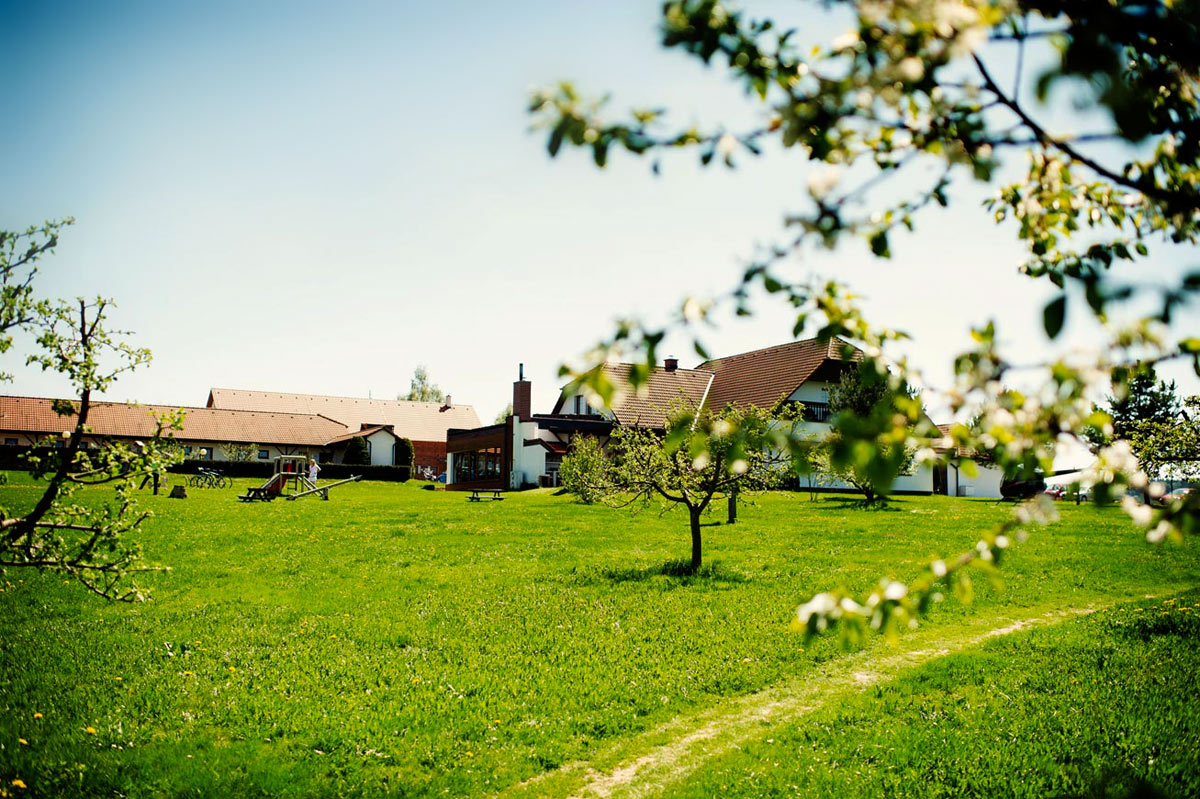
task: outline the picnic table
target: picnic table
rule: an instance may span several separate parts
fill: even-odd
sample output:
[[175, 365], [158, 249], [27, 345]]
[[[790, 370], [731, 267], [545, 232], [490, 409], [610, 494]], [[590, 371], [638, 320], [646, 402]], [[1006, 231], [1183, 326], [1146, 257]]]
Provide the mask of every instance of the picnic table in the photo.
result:
[[[473, 489], [470, 496], [466, 499], [470, 501], [478, 502], [486, 499], [498, 501], [505, 499], [501, 494], [501, 489]], [[488, 497], [483, 495], [490, 491], [492, 496]]]
[[277, 497], [279, 492], [271, 492], [267, 487], [250, 487], [247, 494], [239, 496], [238, 499], [244, 502], [259, 501], [271, 501]]

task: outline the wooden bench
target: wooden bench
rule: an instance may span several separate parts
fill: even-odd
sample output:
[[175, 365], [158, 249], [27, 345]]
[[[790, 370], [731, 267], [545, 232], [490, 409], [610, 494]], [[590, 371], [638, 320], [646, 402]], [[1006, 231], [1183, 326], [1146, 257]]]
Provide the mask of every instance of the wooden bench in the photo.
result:
[[489, 497], [480, 495], [489, 492], [489, 489], [474, 489], [468, 498], [468, 501], [473, 501], [477, 502], [485, 499], [499, 501], [505, 499], [501, 494], [501, 489], [490, 490], [493, 496]]

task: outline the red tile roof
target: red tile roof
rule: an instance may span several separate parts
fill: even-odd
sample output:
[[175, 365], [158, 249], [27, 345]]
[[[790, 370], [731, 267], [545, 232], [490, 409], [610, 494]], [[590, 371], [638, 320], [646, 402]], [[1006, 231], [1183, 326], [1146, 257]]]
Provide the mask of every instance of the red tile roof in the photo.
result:
[[706, 404], [716, 411], [730, 403], [753, 405], [766, 409], [773, 407], [780, 398], [791, 395], [797, 388], [810, 379], [824, 363], [854, 361], [862, 358], [861, 351], [835, 336], [827, 342], [814, 339], [793, 342], [704, 362], [697, 369], [716, 373]]
[[[320, 446], [345, 432], [345, 425], [324, 416], [202, 408], [183, 408], [186, 413], [182, 430], [172, 434], [176, 439], [206, 442], [231, 442], [311, 446]], [[96, 402], [89, 408], [88, 423], [94, 435], [130, 438], [146, 438], [155, 434], [155, 417], [180, 409], [175, 406]], [[57, 435], [75, 428], [76, 415], [60, 416], [52, 410], [52, 399], [0, 396], [0, 431], [43, 435]]]
[[338, 443], [349, 440], [356, 437], [361, 437], [365, 438], [377, 432], [382, 431], [392, 432], [391, 426], [377, 425], [363, 428], [359, 430], [349, 431], [332, 439], [327, 443], [331, 444]]
[[210, 392], [208, 407], [303, 414], [320, 414], [338, 421], [351, 430], [358, 430], [365, 426], [391, 426], [396, 435], [423, 442], [444, 442], [449, 428], [472, 429], [480, 426], [480, 421], [473, 407], [468, 405], [454, 405], [443, 411], [443, 403], [370, 399], [319, 395], [213, 388]]
[[618, 394], [613, 411], [616, 420], [619, 424], [658, 428], [664, 427], [667, 413], [673, 402], [680, 400], [698, 409], [703, 403], [713, 380], [712, 372], [703, 370], [677, 369], [669, 371], [662, 367], [652, 368], [642, 394], [635, 393], [629, 386], [630, 363], [607, 364], [604, 369], [607, 376], [618, 389]]

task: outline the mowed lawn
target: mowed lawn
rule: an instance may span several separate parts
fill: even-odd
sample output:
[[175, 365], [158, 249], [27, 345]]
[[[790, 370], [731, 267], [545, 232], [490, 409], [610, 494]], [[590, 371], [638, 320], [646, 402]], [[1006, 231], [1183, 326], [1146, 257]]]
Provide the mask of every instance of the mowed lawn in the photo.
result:
[[[236, 490], [190, 489], [186, 500], [144, 496], [155, 514], [139, 536], [148, 560], [172, 569], [143, 577], [154, 601], [139, 605], [107, 604], [59, 577], [12, 571], [3, 577], [0, 610], [0, 788], [30, 796], [225, 796], [491, 795], [681, 715], [759, 690], [845, 656], [833, 639], [806, 643], [787, 629], [794, 607], [817, 591], [840, 586], [863, 590], [885, 574], [906, 580], [932, 555], [959, 552], [1009, 509], [992, 501], [903, 497], [888, 511], [862, 511], [839, 499], [784, 493], [760, 497], [729, 527], [715, 514], [705, 532], [706, 567], [699, 577], [673, 577], [664, 565], [689, 554], [685, 516], [582, 506], [545, 490], [508, 495], [503, 502], [468, 503], [462, 494], [421, 490], [420, 485], [361, 483], [333, 489], [331, 499], [244, 505], [234, 498], [250, 481], [239, 481]], [[1194, 545], [1150, 547], [1117, 510], [1065, 505], [1061, 522], [1039, 532], [1006, 559], [1002, 593], [981, 584], [970, 608], [949, 599], [927, 621], [925, 633], [952, 634], [970, 624], [1176, 592], [1200, 583], [1200, 558]], [[34, 501], [28, 477], [15, 472], [2, 490], [9, 507]], [[704, 794], [734, 778], [715, 770], [692, 787]]]

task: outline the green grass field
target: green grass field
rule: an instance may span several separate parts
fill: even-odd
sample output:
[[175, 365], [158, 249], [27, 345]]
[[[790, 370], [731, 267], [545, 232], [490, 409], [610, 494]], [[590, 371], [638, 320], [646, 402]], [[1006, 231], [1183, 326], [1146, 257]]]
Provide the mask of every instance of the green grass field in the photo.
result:
[[[246, 505], [234, 501], [245, 480], [234, 490], [191, 489], [188, 500], [145, 497], [155, 514], [139, 535], [149, 561], [172, 568], [146, 577], [154, 601], [134, 606], [106, 604], [57, 576], [9, 571], [0, 598], [0, 789], [27, 796], [414, 796], [567, 795], [583, 789], [615, 795], [637, 786], [618, 782], [597, 787], [588, 778], [686, 735], [694, 720], [739, 733], [738, 746], [661, 777], [663, 795], [810, 795], [842, 794], [900, 795], [892, 768], [844, 766], [899, 725], [913, 726], [928, 704], [984, 737], [912, 739], [882, 748], [922, 752], [910, 783], [935, 796], [931, 781], [973, 766], [972, 746], [1026, 746], [989, 726], [985, 699], [1000, 689], [1028, 716], [1060, 685], [1066, 708], [1082, 693], [1124, 715], [1168, 713], [1159, 726], [1133, 718], [1138, 735], [1166, 737], [1199, 717], [1194, 696], [1174, 678], [1141, 686], [1153, 695], [1126, 707], [1105, 702], [1110, 671], [1138, 664], [1196, 680], [1196, 627], [1161, 636], [1123, 636], [1097, 615], [981, 643], [980, 632], [1013, 620], [1155, 596], [1158, 602], [1200, 583], [1200, 562], [1195, 545], [1150, 547], [1116, 510], [1065, 506], [1062, 520], [1010, 553], [1003, 592], [981, 587], [969, 608], [949, 600], [897, 648], [876, 640], [865, 653], [846, 654], [833, 639], [806, 643], [787, 629], [795, 605], [827, 587], [863, 589], [885, 574], [904, 580], [932, 555], [958, 552], [1007, 510], [989, 501], [907, 497], [887, 511], [862, 511], [839, 499], [780, 493], [743, 508], [737, 526], [706, 526], [706, 567], [699, 576], [673, 577], [669, 565], [689, 552], [685, 516], [582, 506], [544, 490], [511, 495], [503, 502], [467, 503], [464, 496], [405, 485], [361, 483], [335, 489], [330, 498]], [[1141, 768], [1095, 751], [1075, 763], [1079, 778], [1063, 786], [1145, 778], [1170, 790], [1197, 785], [1198, 765], [1163, 740], [1158, 760]], [[816, 728], [798, 715], [743, 728], [727, 712], [775, 692], [814, 690], [824, 685]], [[1055, 658], [1101, 642], [1120, 655], [1086, 673], [1095, 690], [1064, 688], [1071, 676]], [[36, 493], [24, 474], [12, 474], [5, 505], [32, 502]], [[1052, 739], [1031, 749], [1030, 764], [1076, 750]], [[867, 687], [839, 675], [894, 664]], [[922, 663], [933, 644], [967, 651]], [[780, 763], [766, 782], [759, 777], [766, 761]]]

